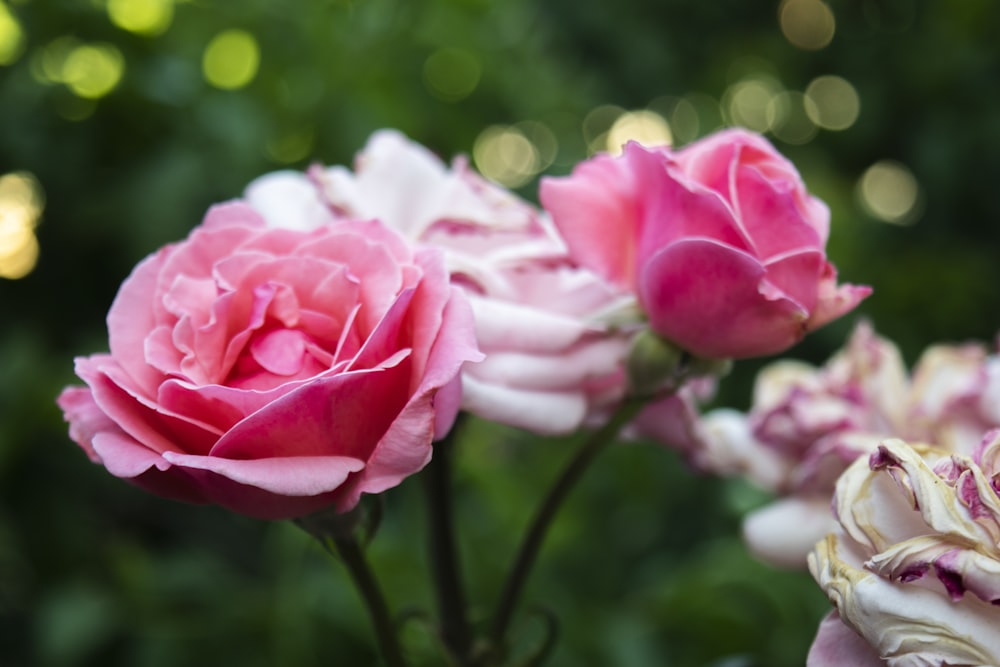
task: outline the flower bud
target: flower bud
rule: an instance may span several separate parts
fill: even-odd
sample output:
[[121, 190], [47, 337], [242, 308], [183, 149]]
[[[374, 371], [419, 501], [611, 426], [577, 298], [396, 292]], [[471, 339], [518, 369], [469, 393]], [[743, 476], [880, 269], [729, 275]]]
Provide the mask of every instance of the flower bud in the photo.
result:
[[685, 366], [686, 354], [679, 347], [648, 329], [643, 329], [633, 337], [626, 363], [629, 393], [634, 396], [650, 396], [664, 389], [674, 388]]

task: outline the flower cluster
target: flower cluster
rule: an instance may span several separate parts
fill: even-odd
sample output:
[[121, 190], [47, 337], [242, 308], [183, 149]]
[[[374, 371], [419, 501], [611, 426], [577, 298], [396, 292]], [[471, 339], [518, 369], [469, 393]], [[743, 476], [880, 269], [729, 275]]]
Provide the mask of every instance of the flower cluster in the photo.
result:
[[378, 131], [357, 158], [354, 172], [340, 166], [311, 169], [308, 173], [278, 172], [262, 177], [247, 187], [246, 198], [272, 225], [309, 229], [341, 219], [378, 219], [414, 243], [440, 249], [453, 282], [462, 288], [475, 313], [476, 338], [486, 357], [483, 362], [466, 366], [463, 376], [463, 408], [485, 418], [545, 434], [574, 432], [583, 422], [622, 399], [624, 388], [622, 362], [634, 324], [629, 326], [635, 298], [573, 262], [547, 215], [514, 195], [480, 178], [460, 157], [450, 170], [427, 149], [409, 141], [396, 131]]
[[741, 474], [782, 497], [775, 502], [749, 514], [744, 523], [744, 536], [752, 552], [769, 562], [788, 567], [803, 567], [811, 547], [834, 527], [828, 506], [838, 477], [858, 456], [867, 456], [883, 439], [893, 437], [932, 443], [956, 453], [970, 455], [986, 430], [1000, 425], [1000, 361], [981, 344], [939, 345], [926, 349], [909, 374], [898, 350], [890, 341], [876, 335], [870, 324], [863, 322], [856, 327], [846, 346], [821, 367], [784, 359], [768, 365], [757, 375], [752, 407], [747, 414], [724, 408], [705, 414], [685, 446], [696, 466], [722, 474]]
[[[87, 386], [68, 387], [58, 399], [78, 445], [111, 473], [167, 498], [218, 505], [265, 520], [291, 518], [321, 539], [333, 541], [370, 596], [374, 590], [341, 521], [365, 495], [383, 493], [428, 464], [461, 411], [546, 436], [594, 429], [544, 501], [507, 581], [487, 645], [500, 649], [521, 586], [557, 504], [603, 444], [621, 434], [648, 433], [682, 448], [702, 467], [715, 470], [746, 469], [783, 494], [828, 500], [836, 474], [883, 435], [946, 435], [938, 413], [966, 415], [947, 426], [956, 441], [996, 420], [975, 410], [974, 391], [941, 389], [940, 376], [909, 381], [894, 349], [862, 327], [846, 351], [823, 370], [784, 364], [763, 374], [750, 417], [718, 412], [699, 421], [695, 403], [709, 395], [728, 360], [783, 352], [808, 332], [853, 309], [871, 289], [839, 284], [825, 252], [830, 220], [826, 206], [808, 192], [794, 167], [757, 134], [728, 129], [675, 151], [629, 143], [619, 157], [599, 155], [578, 165], [570, 176], [542, 180], [539, 208], [478, 176], [461, 157], [449, 165], [393, 130], [375, 133], [350, 169], [340, 166], [271, 173], [249, 184], [241, 199], [214, 207], [189, 237], [146, 258], [124, 282], [107, 316], [110, 352], [77, 359], [77, 373]], [[474, 646], [452, 567], [439, 567], [444, 641], [456, 664], [467, 664]], [[403, 664], [382, 602], [369, 605], [388, 662]], [[964, 574], [963, 587], [982, 589], [978, 573], [957, 556], [937, 555], [930, 563], [940, 574], [947, 558]], [[966, 363], [955, 385], [977, 382], [984, 353], [955, 351]], [[447, 532], [451, 520], [438, 516], [437, 533]]]

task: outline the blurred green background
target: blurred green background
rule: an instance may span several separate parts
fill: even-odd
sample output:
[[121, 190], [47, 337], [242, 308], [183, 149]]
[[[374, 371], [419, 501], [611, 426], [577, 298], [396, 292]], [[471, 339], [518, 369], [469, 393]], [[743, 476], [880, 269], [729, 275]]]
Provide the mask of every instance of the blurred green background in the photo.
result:
[[[376, 665], [364, 612], [341, 569], [292, 525], [251, 521], [216, 509], [176, 504], [143, 494], [93, 466], [70, 440], [53, 399], [72, 376], [72, 357], [107, 349], [103, 318], [122, 279], [144, 255], [190, 231], [210, 203], [238, 196], [253, 177], [274, 169], [349, 162], [374, 129], [395, 126], [446, 157], [463, 152], [486, 174], [534, 199], [538, 174], [565, 174], [577, 160], [634, 136], [685, 143], [722, 125], [741, 124], [767, 133], [833, 210], [830, 252], [845, 280], [877, 287], [859, 311], [900, 344], [909, 361], [934, 341], [993, 338], [1000, 318], [1000, 43], [1000, 4], [992, 0], [787, 0], [783, 2], [647, 0], [242, 0], [0, 0], [0, 664], [6, 666]], [[749, 558], [738, 538], [739, 517], [765, 497], [743, 484], [691, 475], [674, 454], [646, 443], [609, 450], [566, 505], [525, 597], [557, 612], [562, 632], [552, 666], [792, 667], [801, 664], [826, 601], [806, 574], [776, 571]], [[539, 443], [522, 433], [471, 422], [460, 456], [457, 484], [466, 573], [478, 613], [487, 614], [520, 528], [572, 443]], [[412, 479], [387, 495], [387, 519], [371, 549], [397, 608], [429, 607], [419, 485]], [[791, 354], [819, 362], [840, 345], [852, 322], [845, 320], [810, 337]], [[757, 362], [745, 362], [726, 380], [719, 402], [745, 408]], [[416, 665], [442, 664], [426, 631], [416, 622], [405, 631]], [[541, 622], [526, 613], [516, 626], [526, 648], [541, 637]]]

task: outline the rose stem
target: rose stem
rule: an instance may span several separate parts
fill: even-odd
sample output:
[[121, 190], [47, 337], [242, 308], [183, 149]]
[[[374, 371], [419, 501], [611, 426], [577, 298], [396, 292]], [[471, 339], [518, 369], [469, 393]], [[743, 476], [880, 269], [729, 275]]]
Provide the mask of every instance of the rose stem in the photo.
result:
[[493, 623], [491, 638], [495, 649], [502, 649], [504, 639], [524, 585], [552, 521], [562, 502], [590, 464], [607, 445], [614, 440], [623, 426], [634, 418], [645, 404], [645, 400], [633, 398], [626, 400], [602, 427], [590, 435], [564, 469], [544, 499], [526, 533], [505, 584]]
[[366, 605], [377, 637], [382, 655], [388, 667], [406, 667], [407, 664], [402, 655], [396, 631], [388, 605], [376, 578], [366, 559], [357, 539], [353, 534], [339, 535], [334, 534], [331, 538], [336, 546], [336, 551], [345, 565], [355, 585]]
[[454, 436], [461, 422], [460, 417], [447, 436], [434, 445], [433, 456], [423, 475], [427, 502], [430, 537], [429, 542], [430, 559], [441, 625], [441, 638], [459, 667], [469, 664], [472, 639], [466, 612], [467, 608], [460, 570], [460, 563], [453, 524], [452, 479]]

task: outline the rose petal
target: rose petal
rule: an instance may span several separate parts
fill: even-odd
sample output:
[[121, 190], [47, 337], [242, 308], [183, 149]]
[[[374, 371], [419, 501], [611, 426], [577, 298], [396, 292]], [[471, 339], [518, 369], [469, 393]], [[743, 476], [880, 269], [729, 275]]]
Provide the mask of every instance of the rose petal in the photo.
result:
[[563, 178], [542, 178], [539, 194], [543, 206], [551, 215], [575, 259], [617, 285], [627, 288], [634, 288], [636, 277], [637, 246], [636, 241], [639, 229], [639, 213], [635, 199], [635, 179], [627, 162], [603, 154], [575, 166], [571, 176]]
[[806, 667], [884, 667], [886, 664], [863, 638], [843, 623], [837, 613], [833, 611], [825, 617], [821, 622], [807, 658]]
[[808, 555], [818, 541], [835, 528], [836, 524], [831, 514], [829, 498], [801, 498], [791, 497], [776, 501], [762, 508], [752, 511], [744, 518], [742, 530], [744, 539], [750, 551], [758, 558], [781, 567], [801, 569], [806, 568]]
[[784, 350], [799, 340], [804, 333], [808, 314], [799, 304], [775, 291], [761, 289], [765, 270], [760, 263], [748, 254], [711, 240], [691, 238], [676, 242], [662, 250], [648, 262], [640, 279], [639, 295], [645, 311], [649, 314], [651, 327], [693, 354], [706, 357], [736, 358], [771, 354]]
[[587, 398], [579, 392], [547, 392], [516, 389], [501, 385], [493, 385], [482, 382], [465, 373], [462, 380], [463, 388], [462, 406], [467, 411], [488, 419], [544, 435], [567, 434], [577, 429], [587, 412]]

